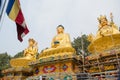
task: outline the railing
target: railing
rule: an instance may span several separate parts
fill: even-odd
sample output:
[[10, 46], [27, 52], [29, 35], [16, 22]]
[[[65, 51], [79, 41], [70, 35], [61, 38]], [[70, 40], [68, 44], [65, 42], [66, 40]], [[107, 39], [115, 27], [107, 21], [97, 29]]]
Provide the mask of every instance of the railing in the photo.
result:
[[[116, 71], [111, 71], [96, 73], [90, 73], [92, 74], [88, 73], [78, 73], [74, 74], [68, 73], [54, 73], [45, 75], [33, 76], [30, 77], [25, 80], [117, 80], [120, 75], [119, 73], [118, 75], [118, 70], [114, 70]], [[42, 78], [42, 79], [39, 78], [43, 77]], [[113, 73], [115, 74], [112, 74]], [[56, 76], [57, 75], [59, 76]]]

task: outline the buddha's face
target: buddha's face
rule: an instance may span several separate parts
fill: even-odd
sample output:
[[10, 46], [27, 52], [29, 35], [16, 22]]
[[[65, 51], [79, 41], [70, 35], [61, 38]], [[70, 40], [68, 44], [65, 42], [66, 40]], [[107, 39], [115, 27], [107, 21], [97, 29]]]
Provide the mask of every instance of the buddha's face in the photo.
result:
[[63, 27], [58, 27], [57, 30], [58, 35], [59, 34], [64, 32], [64, 31]]
[[29, 43], [30, 46], [33, 46], [34, 44], [34, 42], [30, 40]]

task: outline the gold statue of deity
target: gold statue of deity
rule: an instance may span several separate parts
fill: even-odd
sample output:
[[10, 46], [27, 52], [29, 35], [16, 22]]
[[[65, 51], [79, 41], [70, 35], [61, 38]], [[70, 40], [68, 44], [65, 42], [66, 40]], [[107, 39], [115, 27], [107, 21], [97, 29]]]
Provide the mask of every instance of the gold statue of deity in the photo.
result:
[[57, 28], [57, 34], [53, 39], [51, 45], [52, 48], [65, 47], [71, 47], [71, 43], [69, 35], [70, 34], [64, 33], [64, 27], [61, 25], [60, 24]]
[[11, 59], [10, 63], [12, 67], [28, 67], [28, 65], [31, 61], [35, 61], [36, 59], [36, 54], [38, 53], [38, 49], [37, 42], [33, 39], [29, 39], [28, 42], [29, 40], [29, 45], [27, 49], [24, 50], [24, 55], [23, 53], [24, 57], [19, 58]]
[[97, 37], [105, 36], [110, 35], [116, 34], [119, 33], [118, 27], [113, 23], [115, 22], [109, 22], [106, 17], [107, 16], [102, 16], [102, 15], [98, 18], [99, 22], [99, 28], [97, 33]]
[[38, 51], [38, 49], [37, 42], [33, 39], [29, 39], [29, 44], [28, 48], [24, 50], [24, 54], [25, 58], [32, 59], [36, 59], [36, 55]]
[[96, 36], [93, 36], [91, 33], [88, 37], [88, 40], [92, 42], [93, 41], [105, 36], [107, 36], [115, 34], [120, 33], [118, 27], [114, 24], [113, 19], [112, 12], [110, 15], [111, 21], [107, 21], [109, 20], [105, 17], [107, 16], [99, 15], [101, 16], [97, 18], [99, 22], [98, 29]]
[[61, 25], [60, 25], [56, 28], [57, 30], [57, 35], [53, 37], [51, 44], [51, 48], [50, 48], [43, 50], [42, 54], [41, 52], [39, 56], [40, 58], [45, 57], [51, 55], [55, 55], [53, 56], [58, 55], [58, 53], [63, 53], [68, 52], [66, 53], [71, 52], [72, 52], [72, 53], [76, 51], [72, 48], [72, 47], [69, 34], [65, 33], [64, 32], [64, 27]]
[[118, 28], [114, 23], [113, 20], [113, 16], [111, 12], [110, 17], [111, 21], [107, 21], [109, 20], [105, 17], [107, 16], [100, 15], [100, 17], [98, 19], [99, 22], [98, 29], [96, 36], [95, 36], [91, 34], [88, 36], [88, 40], [92, 43], [88, 46], [88, 49], [91, 53], [100, 52], [104, 50], [106, 50], [118, 45], [120, 45], [119, 42], [120, 44], [119, 40], [120, 42], [120, 32]]

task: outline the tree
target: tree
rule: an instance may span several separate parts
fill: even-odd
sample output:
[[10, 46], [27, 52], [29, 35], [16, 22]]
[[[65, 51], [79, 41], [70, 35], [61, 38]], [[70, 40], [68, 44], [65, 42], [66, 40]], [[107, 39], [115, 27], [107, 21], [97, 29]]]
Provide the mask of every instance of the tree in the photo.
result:
[[1, 55], [0, 53], [0, 77], [4, 76], [3, 75], [1, 72], [1, 71], [10, 67], [10, 62], [9, 64], [11, 57], [11, 56], [6, 53], [2, 53]]
[[82, 54], [84, 51], [85, 55], [84, 53], [85, 56], [89, 55], [88, 49], [87, 48], [90, 43], [87, 39], [87, 35], [83, 34], [85, 35], [82, 35], [80, 38], [79, 36], [76, 38], [74, 38], [74, 42], [73, 40], [72, 45], [75, 49], [77, 53], [78, 54]]
[[13, 58], [18, 58], [23, 57], [23, 55], [24, 51], [20, 51], [22, 52], [18, 52]]

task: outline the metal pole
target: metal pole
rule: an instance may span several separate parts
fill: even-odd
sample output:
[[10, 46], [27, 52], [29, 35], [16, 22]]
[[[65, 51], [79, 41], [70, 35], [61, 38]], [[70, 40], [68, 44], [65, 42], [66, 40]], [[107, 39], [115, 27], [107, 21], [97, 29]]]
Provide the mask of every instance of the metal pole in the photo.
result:
[[82, 50], [82, 54], [83, 66], [83, 72], [85, 72], [84, 69], [85, 71], [84, 66], [85, 62], [84, 59], [85, 55], [84, 57], [84, 48], [82, 36], [82, 32], [81, 35], [81, 40]]
[[[100, 63], [98, 58], [97, 56], [97, 61], [100, 74], [100, 77], [102, 77], [101, 72]], [[94, 45], [95, 55], [97, 55], [97, 51], [95, 46]]]
[[[112, 22], [111, 26], [110, 24], [111, 28], [114, 23], [113, 20], [113, 16], [111, 12], [110, 14], [111, 24]], [[115, 52], [118, 64], [119, 69], [120, 67], [119, 59], [117, 58], [119, 58], [117, 53]], [[110, 36], [113, 44], [115, 48], [116, 48], [112, 34]]]
[[4, 5], [3, 3], [3, 7], [1, 11], [0, 18], [0, 23], [2, 19], [2, 17], [4, 10], [7, 0], [5, 0]]
[[0, 18], [0, 27], [1, 25], [0, 30], [0, 32], [3, 24], [5, 14], [4, 13], [5, 7], [7, 3], [7, 0], [5, 0], [1, 11]]
[[[117, 60], [118, 66], [120, 68], [119, 58], [117, 53], [115, 52]], [[112, 40], [112, 42], [115, 48], [116, 50], [116, 48], [113, 37], [111, 34], [110, 36]]]

